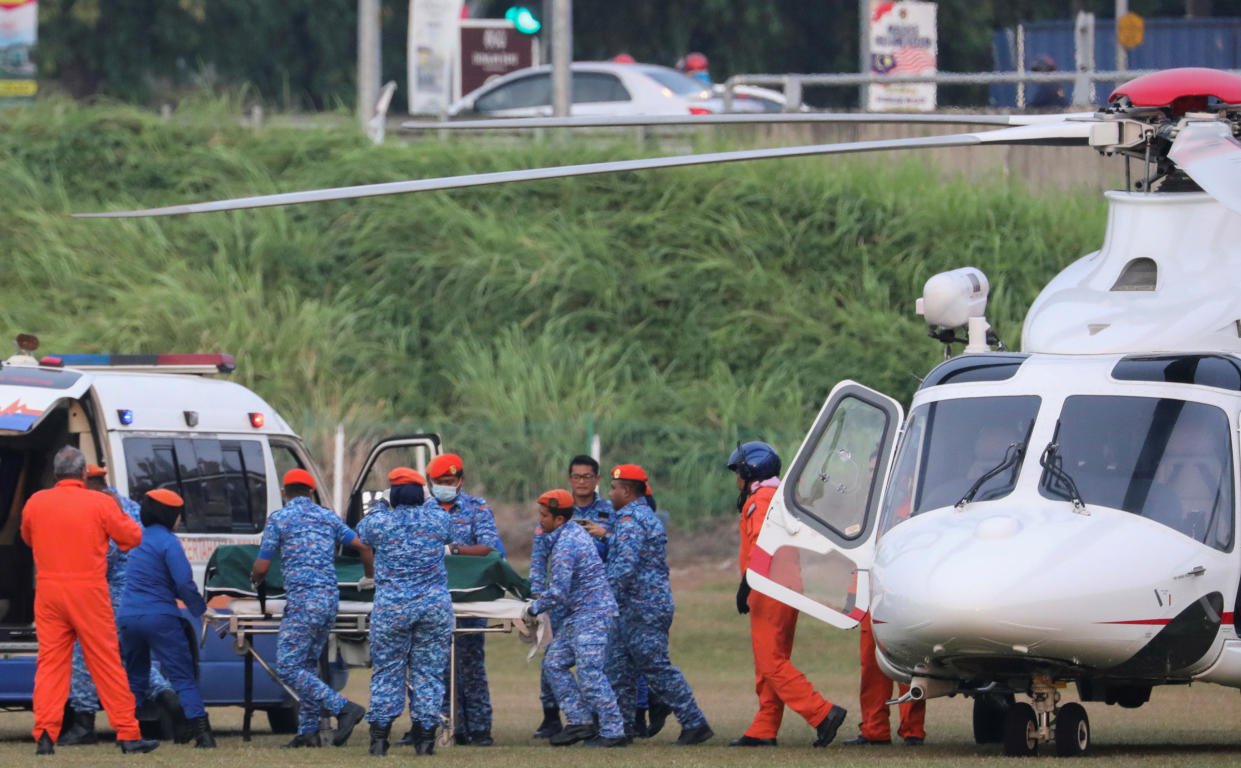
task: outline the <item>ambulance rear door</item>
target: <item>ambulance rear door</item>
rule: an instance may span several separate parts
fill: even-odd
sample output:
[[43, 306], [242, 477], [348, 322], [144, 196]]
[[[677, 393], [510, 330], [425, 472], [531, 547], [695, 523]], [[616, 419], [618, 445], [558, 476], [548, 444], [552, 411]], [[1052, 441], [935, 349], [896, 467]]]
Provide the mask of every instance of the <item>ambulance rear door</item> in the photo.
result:
[[433, 433], [391, 436], [380, 441], [372, 447], [354, 483], [348, 498], [346, 521], [353, 528], [378, 500], [384, 498], [389, 487], [388, 474], [397, 467], [406, 467], [414, 469], [425, 476], [426, 467], [430, 460], [442, 452], [440, 436]]
[[869, 606], [869, 571], [873, 554], [882, 490], [903, 417], [903, 409], [894, 399], [849, 380], [834, 387], [775, 494], [750, 560], [747, 579], [752, 588], [839, 628], [850, 628], [858, 624]]

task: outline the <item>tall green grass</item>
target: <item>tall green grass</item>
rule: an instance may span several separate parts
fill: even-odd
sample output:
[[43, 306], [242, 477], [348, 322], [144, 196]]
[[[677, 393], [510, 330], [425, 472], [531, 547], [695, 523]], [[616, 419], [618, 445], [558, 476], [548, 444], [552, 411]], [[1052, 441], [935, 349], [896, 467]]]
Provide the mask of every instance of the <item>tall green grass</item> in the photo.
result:
[[941, 180], [933, 169], [895, 158], [781, 160], [158, 220], [78, 221], [62, 213], [595, 160], [638, 154], [633, 145], [574, 142], [508, 145], [482, 140], [370, 145], [350, 131], [240, 128], [226, 102], [203, 100], [167, 122], [123, 106], [82, 107], [53, 99], [31, 109], [0, 112], [0, 182], [9, 202], [0, 221], [0, 328], [40, 334], [46, 350], [139, 352], [222, 350], [238, 355], [237, 380], [257, 390], [322, 449], [339, 420], [358, 442], [386, 429], [435, 428], [476, 467], [475, 487], [500, 500], [522, 500], [563, 478], [566, 458], [585, 449], [593, 424], [604, 445], [604, 462], [641, 461], [653, 472], [662, 502], [691, 522], [730, 510], [734, 492], [720, 465], [736, 439], [767, 438], [790, 456], [830, 387], [850, 377], [906, 400], [942, 353], [912, 309], [924, 281], [935, 272], [970, 264], [986, 270], [993, 281], [990, 320], [1010, 346], [1018, 345], [1021, 317], [1043, 283], [1074, 258], [1098, 246], [1106, 214], [1102, 200], [1079, 196], [1036, 197], [1016, 187]]

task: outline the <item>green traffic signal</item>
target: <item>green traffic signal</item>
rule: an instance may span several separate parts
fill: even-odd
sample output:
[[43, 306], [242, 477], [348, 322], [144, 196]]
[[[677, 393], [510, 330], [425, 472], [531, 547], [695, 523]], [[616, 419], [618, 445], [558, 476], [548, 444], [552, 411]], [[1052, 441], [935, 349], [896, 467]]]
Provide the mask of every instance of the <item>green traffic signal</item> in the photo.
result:
[[513, 23], [517, 31], [526, 34], [536, 34], [541, 28], [541, 23], [528, 8], [521, 6], [513, 6], [506, 11], [505, 19]]

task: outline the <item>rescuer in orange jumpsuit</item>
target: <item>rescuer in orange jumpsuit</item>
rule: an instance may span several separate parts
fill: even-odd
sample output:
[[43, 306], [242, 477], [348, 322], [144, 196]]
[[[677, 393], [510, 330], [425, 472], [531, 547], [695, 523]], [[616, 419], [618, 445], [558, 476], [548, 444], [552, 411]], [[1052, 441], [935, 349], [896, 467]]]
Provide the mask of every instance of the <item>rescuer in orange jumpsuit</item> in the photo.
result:
[[742, 578], [737, 595], [737, 612], [750, 614], [756, 685], [760, 708], [752, 723], [741, 737], [730, 742], [730, 746], [775, 746], [785, 706], [790, 707], [815, 728], [817, 737], [812, 746], [824, 747], [831, 743], [846, 716], [846, 710], [824, 699], [790, 660], [798, 610], [762, 594], [751, 592], [746, 577], [751, 552], [762, 528], [770, 502], [779, 484], [780, 458], [770, 445], [756, 440], [739, 445], [730, 458], [727, 467], [738, 475], [740, 523], [739, 564]]
[[122, 664], [106, 574], [109, 538], [122, 550], [130, 550], [142, 542], [142, 530], [110, 496], [85, 488], [86, 464], [83, 453], [67, 445], [56, 454], [53, 465], [56, 486], [33, 494], [22, 510], [21, 536], [33, 552], [36, 570], [35, 617], [38, 651], [33, 700], [36, 754], [52, 754], [59, 735], [69, 692], [74, 640], [80, 643], [87, 667], [108, 717], [117, 734], [117, 743], [125, 753], [148, 752], [159, 746], [159, 741], [142, 740], [135, 714], [135, 702]]

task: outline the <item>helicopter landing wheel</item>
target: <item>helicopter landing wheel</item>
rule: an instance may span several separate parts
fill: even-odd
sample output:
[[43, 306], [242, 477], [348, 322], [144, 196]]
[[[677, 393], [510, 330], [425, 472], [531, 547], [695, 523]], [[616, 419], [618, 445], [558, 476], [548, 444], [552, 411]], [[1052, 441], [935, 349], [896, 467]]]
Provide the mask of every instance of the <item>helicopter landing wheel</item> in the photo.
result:
[[1079, 703], [1069, 703], [1060, 708], [1056, 718], [1054, 731], [1057, 756], [1065, 757], [1075, 757], [1084, 755], [1089, 751], [1091, 732], [1085, 709]]
[[1006, 714], [1004, 724], [1003, 739], [1004, 755], [1014, 757], [1033, 756], [1037, 754], [1039, 735], [1037, 720], [1033, 707], [1027, 703], [1021, 702], [1013, 705]]
[[1005, 716], [1014, 704], [1013, 694], [982, 693], [975, 696], [973, 703], [973, 732], [976, 744], [1002, 743], [1004, 739]]

